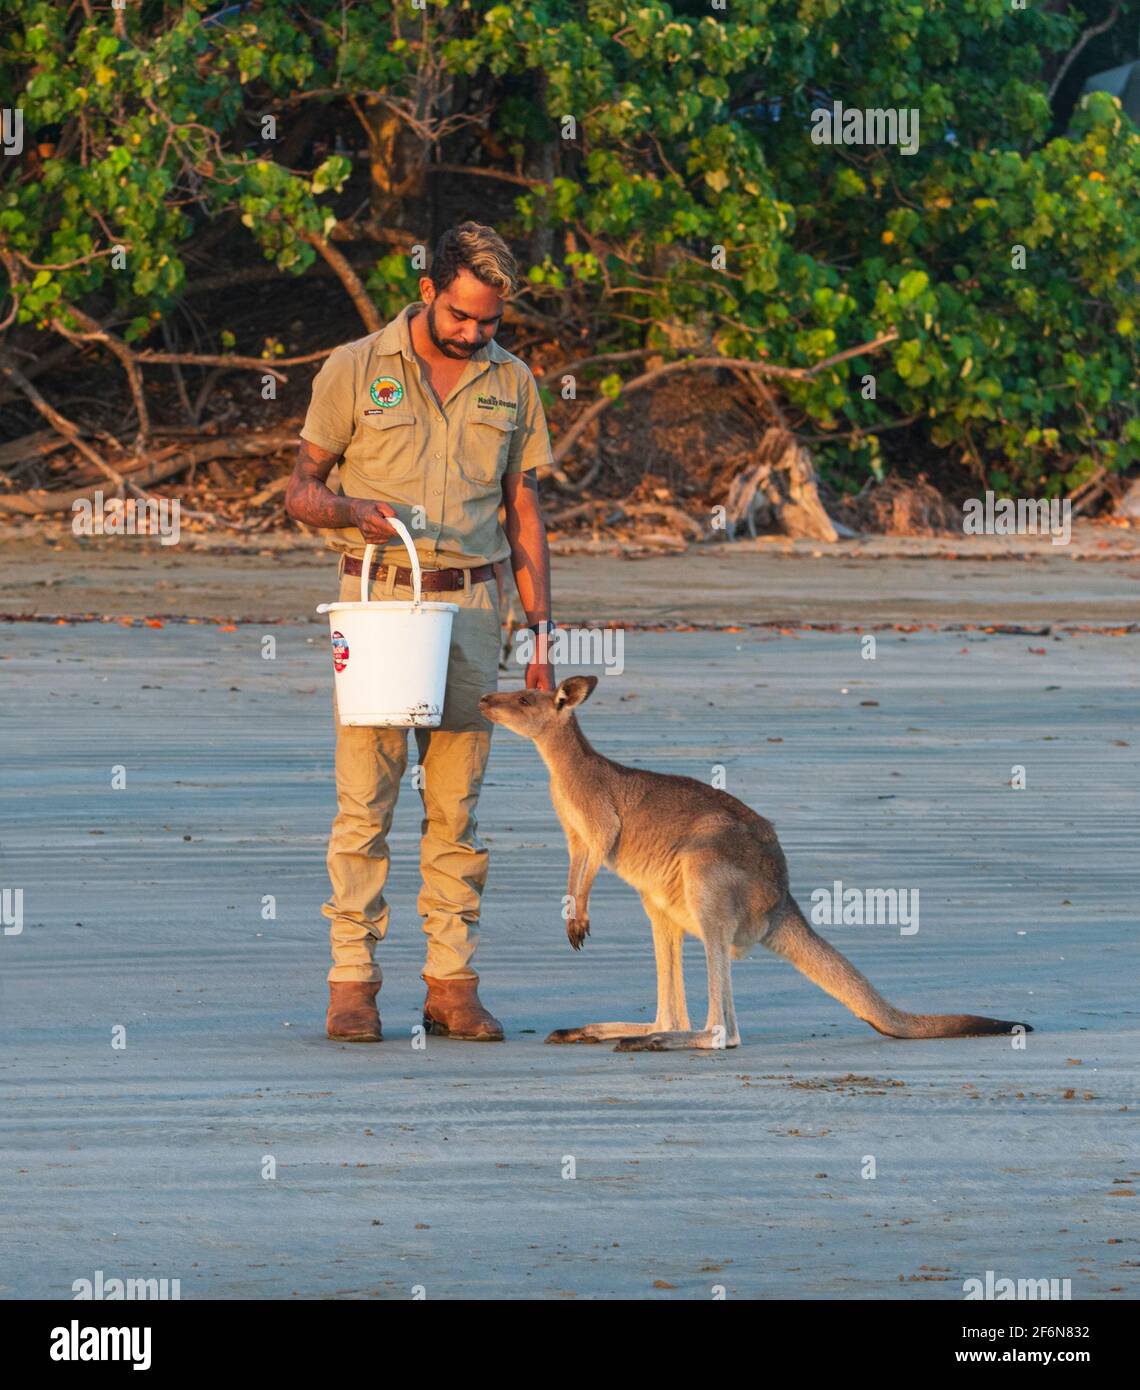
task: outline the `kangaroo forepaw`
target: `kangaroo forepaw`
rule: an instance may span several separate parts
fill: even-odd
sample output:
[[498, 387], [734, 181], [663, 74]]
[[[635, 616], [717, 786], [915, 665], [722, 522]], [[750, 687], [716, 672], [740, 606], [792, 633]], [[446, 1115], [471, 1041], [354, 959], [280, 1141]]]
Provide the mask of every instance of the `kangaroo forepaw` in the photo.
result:
[[573, 950], [580, 950], [585, 939], [590, 933], [588, 918], [571, 918], [567, 923], [567, 935]]

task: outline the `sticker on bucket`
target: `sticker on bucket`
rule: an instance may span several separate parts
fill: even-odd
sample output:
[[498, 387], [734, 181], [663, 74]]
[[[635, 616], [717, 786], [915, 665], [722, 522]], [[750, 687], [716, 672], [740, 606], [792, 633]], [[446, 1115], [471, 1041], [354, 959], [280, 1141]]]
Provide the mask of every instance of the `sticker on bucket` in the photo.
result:
[[349, 649], [347, 641], [341, 632], [335, 630], [332, 634], [333, 662], [335, 672], [342, 672], [347, 665], [349, 657]]

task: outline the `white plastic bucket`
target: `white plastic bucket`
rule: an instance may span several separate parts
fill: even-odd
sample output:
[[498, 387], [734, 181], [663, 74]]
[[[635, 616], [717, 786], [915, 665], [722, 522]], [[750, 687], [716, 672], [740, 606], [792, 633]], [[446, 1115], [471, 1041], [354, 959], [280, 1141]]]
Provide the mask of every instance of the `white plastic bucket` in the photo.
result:
[[368, 600], [369, 574], [375, 545], [367, 545], [362, 564], [360, 601], [319, 604], [317, 612], [329, 615], [337, 706], [341, 725], [384, 727], [437, 727], [442, 719], [452, 624], [458, 605], [448, 602], [422, 602], [421, 567], [410, 533], [398, 519], [389, 519], [408, 551], [413, 573], [414, 601]]

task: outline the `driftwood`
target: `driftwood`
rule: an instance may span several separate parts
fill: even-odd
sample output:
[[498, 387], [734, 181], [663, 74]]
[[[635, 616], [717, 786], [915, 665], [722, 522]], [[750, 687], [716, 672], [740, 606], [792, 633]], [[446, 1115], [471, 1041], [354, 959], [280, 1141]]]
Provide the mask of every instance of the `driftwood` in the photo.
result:
[[[676, 505], [663, 501], [645, 501], [596, 499], [563, 510], [546, 517], [548, 526], [556, 528], [567, 521], [596, 512], [601, 513], [596, 519], [603, 525], [610, 527], [632, 518], [644, 517], [661, 518], [673, 524], [679, 532], [686, 532], [692, 539], [699, 540], [708, 538], [708, 528]], [[675, 534], [671, 539], [683, 545]]]
[[627, 515], [637, 517], [642, 516], [661, 517], [673, 523], [679, 530], [686, 531], [693, 538], [699, 540], [707, 537], [708, 529], [677, 507], [661, 502], [622, 503], [622, 510]]
[[554, 466], [550, 475], [562, 490], [572, 492], [582, 487], [564, 473], [561, 464], [587, 427], [618, 399], [626, 399], [632, 392], [643, 389], [662, 378], [679, 372], [710, 368], [740, 370], [760, 377], [781, 380], [810, 380], [820, 373], [846, 360], [876, 351], [887, 344], [897, 340], [897, 330], [892, 329], [887, 334], [832, 355], [806, 368], [787, 368], [751, 359], [719, 357], [691, 357], [664, 364], [623, 383], [619, 397], [601, 396], [586, 409], [560, 438], [554, 450]]
[[35, 409], [91, 463], [123, 493], [127, 485], [122, 475], [114, 469], [94, 450], [85, 443], [76, 424], [56, 410], [14, 364], [5, 357], [0, 356], [0, 372], [28, 399]]
[[915, 479], [904, 479], [892, 473], [881, 482], [870, 480], [858, 496], [841, 503], [841, 514], [864, 530], [886, 535], [934, 537], [956, 531], [961, 534], [963, 512], [952, 504], [920, 474]]
[[834, 542], [840, 538], [819, 497], [816, 477], [810, 454], [788, 430], [773, 425], [762, 437], [756, 459], [733, 478], [726, 503], [726, 535], [732, 541], [742, 525], [756, 538], [758, 526], [776, 523], [788, 536]]
[[[297, 446], [296, 433], [269, 432], [222, 438], [208, 438], [194, 444], [172, 444], [122, 471], [123, 480], [137, 490], [152, 486], [176, 475], [192, 465], [224, 458], [254, 457], [274, 454]], [[87, 487], [71, 491], [35, 490], [13, 494], [0, 494], [0, 513], [31, 515], [72, 510], [75, 501], [91, 496], [91, 489]], [[264, 501], [283, 489], [287, 479], [278, 479], [258, 496]]]
[[1104, 501], [1119, 515], [1136, 515], [1139, 489], [1132, 483], [1132, 512], [1127, 511], [1123, 505], [1128, 492], [1128, 487], [1122, 478], [1109, 474], [1102, 465], [1096, 469], [1092, 476], [1073, 489], [1068, 495], [1073, 515], [1081, 514], [1097, 503]]
[[[143, 364], [156, 363], [176, 367], [188, 364], [214, 367], [192, 408], [182, 381], [178, 382], [184, 408], [196, 419], [219, 372], [226, 370], [258, 370], [284, 382], [288, 379], [283, 366], [325, 358], [332, 348], [294, 358], [274, 360], [226, 355], [137, 351], [86, 312], [64, 301], [60, 306], [75, 328], [56, 315], [51, 321], [57, 333], [73, 347], [98, 344], [117, 358], [127, 378], [138, 422], [133, 454], [124, 466], [116, 467], [86, 440], [93, 435], [111, 449], [126, 452], [118, 441], [100, 431], [86, 430], [51, 404], [9, 354], [0, 350], [0, 376], [46, 420], [60, 440], [71, 446], [100, 475], [113, 485], [116, 496], [146, 497], [145, 489], [199, 463], [226, 457], [245, 457], [292, 446], [295, 435], [256, 435], [228, 441], [211, 437], [194, 444], [152, 452], [149, 447], [152, 430], [144, 387]], [[0, 493], [0, 514], [32, 515], [70, 510], [78, 499], [88, 496], [88, 487], [65, 490], [43, 489]], [[25, 441], [13, 441], [9, 449], [16, 450], [26, 443], [29, 451], [16, 459], [12, 472], [55, 450], [45, 447], [42, 436], [31, 436]], [[13, 475], [0, 464], [0, 483], [12, 487]], [[187, 513], [205, 520], [221, 520], [210, 513]], [[71, 477], [72, 484], [88, 482], [81, 471]]]
[[[145, 490], [189, 471], [188, 485], [194, 485], [194, 469], [206, 463], [220, 502], [233, 502], [232, 480], [217, 460], [272, 456], [296, 446], [296, 433], [269, 432], [221, 438], [200, 432], [165, 428], [150, 419], [144, 374], [151, 366], [173, 367], [180, 404], [189, 420], [196, 421], [222, 372], [259, 371], [286, 382], [288, 367], [323, 360], [332, 348], [278, 359], [177, 351], [168, 332], [164, 351], [134, 348], [105, 324], [73, 305], [61, 302], [51, 324], [70, 352], [95, 346], [114, 356], [124, 375], [136, 416], [136, 435], [129, 445], [66, 416], [48, 401], [11, 357], [0, 349], [0, 383], [25, 399], [52, 429], [0, 446], [0, 515], [32, 515], [67, 512], [104, 479], [119, 497], [148, 495]], [[878, 350], [897, 336], [894, 331], [801, 369], [750, 360], [697, 355], [658, 365], [623, 384], [620, 399], [674, 373], [725, 367], [744, 381], [755, 405], [777, 424], [762, 437], [758, 459], [733, 481], [729, 507], [729, 537], [744, 525], [755, 535], [757, 522], [774, 519], [790, 534], [835, 540], [836, 531], [819, 500], [809, 454], [795, 441], [767, 380], [807, 380], [851, 358]], [[643, 518], [666, 529], [645, 538], [648, 543], [670, 545], [709, 538], [709, 527], [658, 493], [659, 501], [605, 502], [596, 519], [606, 527]], [[601, 450], [577, 480], [567, 477], [560, 464], [614, 398], [606, 396], [589, 404], [557, 442], [553, 480], [569, 496], [586, 494], [604, 465]], [[369, 329], [380, 326], [357, 275], [333, 242], [339, 227], [331, 235], [307, 234], [328, 272], [339, 278]], [[246, 512], [276, 503], [288, 481], [280, 476], [265, 486], [250, 484], [240, 522], [182, 508], [185, 514], [245, 529], [263, 529], [282, 509], [246, 522]], [[589, 366], [657, 356], [647, 348], [583, 357], [548, 369], [548, 376]], [[51, 454], [69, 445], [81, 457], [64, 472], [38, 466]], [[511, 305], [509, 319], [553, 330], [558, 322]], [[194, 400], [180, 371], [186, 366], [207, 368], [206, 378]], [[28, 473], [23, 482], [55, 481], [54, 487], [15, 491], [15, 473]], [[594, 510], [593, 502], [551, 518], [552, 524]]]
[[1140, 478], [1128, 484], [1116, 503], [1116, 514], [1134, 521], [1140, 521]]
[[0, 445], [0, 469], [18, 471], [21, 467], [70, 445], [71, 441], [53, 430], [43, 430]]
[[291, 474], [285, 474], [275, 479], [265, 487], [252, 496], [249, 500], [249, 507], [258, 507], [285, 491], [290, 480]]

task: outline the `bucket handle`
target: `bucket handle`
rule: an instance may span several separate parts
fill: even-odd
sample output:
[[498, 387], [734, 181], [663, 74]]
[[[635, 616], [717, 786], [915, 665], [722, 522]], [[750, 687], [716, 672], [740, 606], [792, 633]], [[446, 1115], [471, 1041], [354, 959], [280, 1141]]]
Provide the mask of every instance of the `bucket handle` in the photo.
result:
[[[419, 606], [422, 595], [421, 566], [411, 535], [403, 523], [397, 517], [388, 517], [387, 522], [399, 535], [409, 554], [413, 576], [414, 604]], [[377, 547], [373, 542], [366, 545], [362, 565], [360, 602], [369, 603], [369, 579], [372, 556]]]

